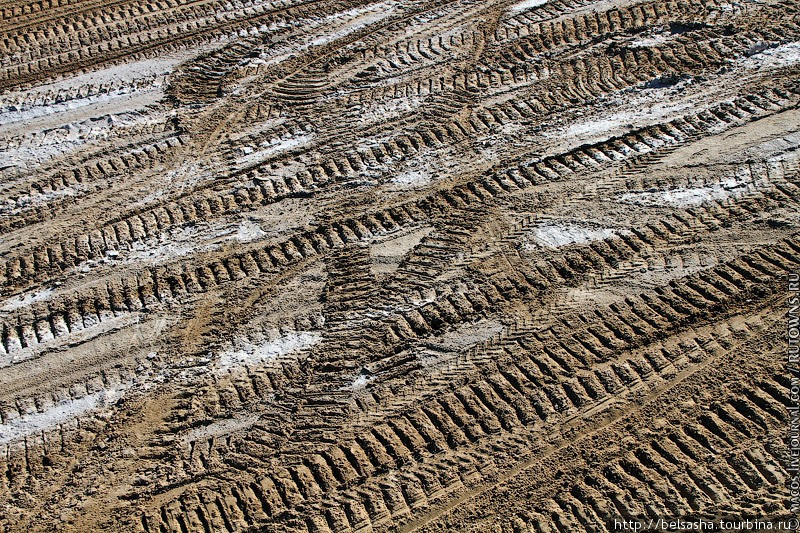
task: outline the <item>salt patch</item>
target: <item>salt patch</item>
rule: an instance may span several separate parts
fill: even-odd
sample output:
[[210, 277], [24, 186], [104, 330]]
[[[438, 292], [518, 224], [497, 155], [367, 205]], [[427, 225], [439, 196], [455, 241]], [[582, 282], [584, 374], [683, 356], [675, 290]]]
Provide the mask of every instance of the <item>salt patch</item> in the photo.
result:
[[247, 242], [258, 239], [266, 235], [259, 225], [252, 221], [248, 220], [243, 220], [239, 226], [236, 235], [236, 239], [241, 242]]
[[310, 22], [306, 25], [306, 33], [344, 19], [350, 18], [354, 20], [341, 26], [336, 30], [327, 27], [315, 38], [301, 44], [293, 41], [286, 46], [278, 47], [271, 47], [266, 53], [262, 53], [259, 58], [249, 59], [243, 66], [260, 65], [275, 65], [295, 56], [313, 46], [320, 46], [332, 41], [346, 36], [367, 26], [383, 20], [394, 12], [397, 6], [397, 2], [385, 2], [362, 8], [356, 8], [340, 13], [329, 15], [320, 21]]
[[[149, 87], [124, 87], [108, 93], [70, 100], [62, 103], [34, 106], [24, 109], [12, 110], [8, 107], [0, 108], [0, 123], [7, 124], [23, 121], [28, 121], [35, 118], [73, 111], [92, 105], [98, 105], [126, 97], [130, 98], [133, 93], [156, 92], [158, 96], [147, 101], [157, 101], [163, 93], [158, 85], [153, 84]], [[133, 99], [127, 109], [136, 108], [137, 101]]]
[[377, 22], [391, 15], [398, 5], [394, 2], [383, 2], [367, 8], [355, 9], [350, 10], [341, 15], [334, 15], [335, 18], [352, 16], [359, 17], [363, 14], [370, 13], [355, 21], [346, 25], [338, 31], [332, 32], [313, 40], [309, 43], [312, 47], [322, 45], [345, 36]]
[[96, 408], [113, 404], [122, 394], [124, 388], [118, 387], [97, 392], [78, 399], [72, 399], [47, 409], [43, 412], [24, 415], [0, 425], [0, 446], [57, 426]]
[[310, 348], [321, 340], [321, 335], [313, 330], [303, 332], [290, 332], [276, 339], [267, 341], [257, 345], [249, 344], [238, 350], [222, 352], [216, 365], [221, 372], [238, 367], [250, 365], [258, 365], [282, 355], [286, 355]]
[[432, 178], [429, 173], [422, 171], [408, 171], [400, 174], [391, 179], [390, 182], [400, 185], [411, 186], [424, 186], [429, 184]]
[[132, 245], [133, 252], [129, 256], [129, 260], [150, 260], [154, 262], [160, 262], [190, 254], [206, 251], [210, 251], [218, 248], [218, 245], [199, 246], [195, 243], [188, 242], [184, 243], [165, 244], [156, 246], [149, 246], [144, 243], [137, 242]]
[[533, 232], [536, 239], [551, 247], [558, 247], [573, 244], [581, 244], [594, 241], [601, 240], [612, 237], [620, 233], [618, 230], [607, 228], [599, 228], [568, 224], [547, 224], [538, 226]]
[[[675, 113], [688, 109], [692, 104], [688, 102], [674, 103], [661, 102], [656, 104], [649, 102], [636, 102], [637, 110], [632, 112], [619, 112], [601, 119], [578, 122], [571, 125], [566, 129], [566, 135], [571, 137], [586, 138], [593, 138], [614, 133], [622, 129], [627, 129], [630, 125], [639, 124], [645, 121], [663, 118]], [[648, 90], [648, 93], [652, 98], [666, 91], [661, 89]]]
[[513, 15], [516, 15], [530, 9], [546, 4], [548, 0], [525, 0], [513, 5], [509, 8], [509, 12]]
[[761, 52], [743, 60], [743, 64], [748, 68], [767, 70], [796, 65], [800, 62], [800, 42], [794, 42], [765, 50]]
[[11, 311], [28, 306], [38, 301], [48, 299], [53, 293], [52, 288], [39, 291], [25, 293], [6, 300], [0, 308], [0, 311]]
[[631, 47], [637, 48], [654, 47], [665, 43], [669, 41], [672, 37], [672, 35], [668, 33], [661, 33], [655, 35], [643, 36], [639, 38], [634, 40], [630, 43]]
[[128, 260], [132, 261], [147, 260], [154, 262], [160, 262], [191, 254], [214, 250], [220, 246], [216, 243], [204, 244], [198, 244], [203, 241], [207, 242], [234, 232], [235, 228], [219, 227], [188, 226], [163, 233], [169, 236], [170, 242], [158, 244], [151, 240], [134, 242], [131, 247], [131, 252], [128, 256]]
[[261, 145], [261, 149], [258, 150], [251, 146], [244, 146], [240, 148], [241, 152], [244, 156], [237, 163], [246, 165], [251, 164], [256, 164], [268, 158], [283, 152], [306, 145], [312, 141], [313, 135], [301, 135], [279, 140], [270, 144]]
[[374, 379], [374, 378], [364, 374], [359, 374], [355, 379], [351, 385], [350, 388], [354, 390], [363, 389], [370, 382]]
[[626, 193], [618, 198], [623, 203], [654, 207], [663, 206], [682, 207], [697, 206], [710, 201], [719, 200], [738, 194], [746, 192], [747, 188], [745, 183], [734, 178], [730, 178], [719, 183], [706, 186], [690, 188], [681, 188], [659, 191], [649, 191]]

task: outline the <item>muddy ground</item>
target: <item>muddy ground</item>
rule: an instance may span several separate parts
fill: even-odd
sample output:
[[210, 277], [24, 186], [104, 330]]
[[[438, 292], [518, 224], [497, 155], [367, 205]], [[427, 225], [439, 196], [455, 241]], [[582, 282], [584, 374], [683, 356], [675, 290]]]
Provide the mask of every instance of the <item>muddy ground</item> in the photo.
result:
[[794, 1], [638, 0], [232, 0], [0, 0], [0, 458], [0, 530], [11, 532], [538, 532], [611, 531], [614, 517], [789, 517], [785, 441], [791, 380], [785, 366], [786, 276], [800, 271], [800, 80], [800, 4]]

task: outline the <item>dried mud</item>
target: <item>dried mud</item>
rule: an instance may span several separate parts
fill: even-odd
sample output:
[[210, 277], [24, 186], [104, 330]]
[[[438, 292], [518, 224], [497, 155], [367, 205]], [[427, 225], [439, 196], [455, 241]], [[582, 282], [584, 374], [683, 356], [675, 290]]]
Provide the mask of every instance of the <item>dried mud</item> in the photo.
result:
[[5, 531], [270, 532], [527, 532], [610, 531], [613, 517], [789, 516], [784, 443], [791, 379], [783, 366], [786, 275], [800, 271], [800, 109], [800, 5], [793, 1], [646, 0], [454, 1], [278, 0], [274, 1], [0, 0], [0, 503], [0, 529]]

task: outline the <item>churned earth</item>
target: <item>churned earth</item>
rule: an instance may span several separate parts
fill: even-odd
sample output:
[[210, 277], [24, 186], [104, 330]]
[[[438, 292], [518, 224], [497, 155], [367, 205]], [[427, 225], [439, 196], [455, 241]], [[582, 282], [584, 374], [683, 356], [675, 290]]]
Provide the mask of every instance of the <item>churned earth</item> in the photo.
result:
[[789, 517], [785, 441], [791, 380], [784, 366], [786, 277], [800, 271], [800, 4], [795, 1], [645, 0], [224, 0], [0, 0], [0, 530], [12, 532], [538, 532], [613, 531], [613, 518]]

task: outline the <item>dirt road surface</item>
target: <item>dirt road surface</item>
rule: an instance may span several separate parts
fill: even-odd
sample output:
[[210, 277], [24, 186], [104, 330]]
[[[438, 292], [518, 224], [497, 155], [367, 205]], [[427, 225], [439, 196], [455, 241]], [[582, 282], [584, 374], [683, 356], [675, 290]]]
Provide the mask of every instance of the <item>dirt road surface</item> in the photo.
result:
[[612, 531], [614, 517], [790, 517], [786, 445], [791, 376], [785, 368], [786, 278], [800, 271], [800, 5], [797, 1], [653, 0], [161, 0], [0, 0], [0, 530], [11, 532], [541, 532]]

